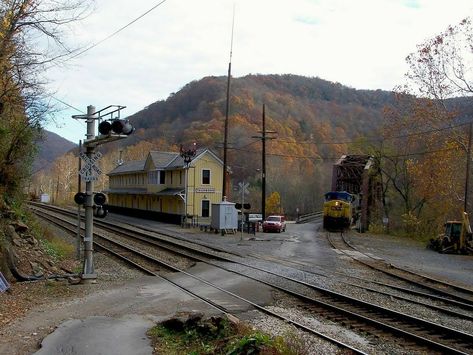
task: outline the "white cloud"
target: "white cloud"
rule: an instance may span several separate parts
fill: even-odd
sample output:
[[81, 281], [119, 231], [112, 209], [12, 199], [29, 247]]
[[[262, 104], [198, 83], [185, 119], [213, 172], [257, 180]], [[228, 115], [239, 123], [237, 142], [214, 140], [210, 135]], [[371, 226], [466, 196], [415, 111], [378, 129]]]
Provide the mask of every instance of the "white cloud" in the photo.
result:
[[[462, 18], [473, 14], [473, 3], [469, 0], [451, 0], [446, 6], [444, 1], [426, 0], [362, 0], [356, 1], [334, 0], [199, 0], [167, 0], [164, 4], [117, 35], [73, 60], [69, 68], [50, 71], [51, 87], [59, 98], [85, 111], [87, 105], [94, 104], [98, 109], [114, 103], [127, 106], [126, 114], [131, 114], [179, 89], [189, 82], [210, 75], [226, 75], [229, 57], [232, 14], [233, 3], [236, 7], [232, 70], [233, 76], [242, 76], [251, 73], [291, 73], [322, 78], [360, 89], [391, 89], [402, 82], [406, 67], [404, 59], [422, 41], [442, 31], [450, 24], [458, 23]], [[99, 41], [158, 3], [149, 1], [102, 0], [97, 3], [95, 12], [76, 28], [74, 42], [84, 45]], [[76, 123], [71, 123], [70, 115], [78, 112], [67, 111], [63, 115], [64, 127], [60, 129], [48, 128], [69, 139], [77, 141], [85, 136]]]

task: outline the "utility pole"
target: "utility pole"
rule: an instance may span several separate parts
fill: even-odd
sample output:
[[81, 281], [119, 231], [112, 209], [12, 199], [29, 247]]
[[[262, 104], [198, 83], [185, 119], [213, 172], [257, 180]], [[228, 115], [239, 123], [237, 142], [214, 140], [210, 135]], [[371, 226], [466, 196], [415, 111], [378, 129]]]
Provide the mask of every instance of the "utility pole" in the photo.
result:
[[472, 130], [473, 122], [470, 122], [469, 127], [469, 134], [467, 151], [466, 168], [465, 188], [464, 197], [464, 212], [468, 213], [468, 203], [470, 172], [470, 162], [472, 158], [471, 156], [472, 134]]
[[266, 138], [265, 117], [265, 104], [263, 104], [262, 115], [262, 132], [261, 130], [262, 136], [262, 203], [262, 219], [265, 220], [266, 216], [265, 210], [266, 188]]
[[228, 137], [228, 130], [229, 112], [230, 92], [231, 70], [232, 50], [233, 46], [233, 42], [234, 20], [235, 8], [233, 8], [232, 28], [231, 35], [230, 55], [229, 60], [227, 79], [226, 98], [226, 106], [224, 128], [224, 141], [223, 164], [222, 199], [222, 201], [226, 201], [227, 172], [227, 159]]
[[262, 131], [258, 132], [261, 133], [261, 136], [253, 136], [252, 138], [262, 139], [262, 195], [261, 199], [262, 199], [261, 203], [262, 219], [264, 220], [266, 216], [265, 210], [266, 188], [266, 139], [275, 139], [275, 137], [268, 137], [267, 134], [275, 134], [277, 131], [266, 131], [265, 114], [265, 104], [263, 104], [262, 113]]
[[230, 89], [231, 67], [231, 60], [228, 67], [227, 89], [226, 108], [225, 114], [224, 133], [224, 141], [223, 164], [223, 168], [222, 197], [222, 201], [226, 201], [226, 187], [227, 181], [226, 177], [227, 173], [227, 158], [228, 136], [228, 129], [229, 111]]
[[245, 201], [244, 197], [245, 193], [245, 183], [243, 180], [241, 187], [241, 212], [242, 210], [241, 217], [240, 236], [240, 241], [244, 240], [243, 239], [243, 233], [244, 217], [243, 208], [244, 210]]

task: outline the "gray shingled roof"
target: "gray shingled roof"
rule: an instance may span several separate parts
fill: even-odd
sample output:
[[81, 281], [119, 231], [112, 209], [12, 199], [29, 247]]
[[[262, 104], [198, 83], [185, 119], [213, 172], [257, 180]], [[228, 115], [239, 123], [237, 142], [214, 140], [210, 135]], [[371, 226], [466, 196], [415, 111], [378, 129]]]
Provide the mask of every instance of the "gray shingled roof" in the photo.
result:
[[[168, 168], [184, 167], [184, 159], [178, 154], [177, 158], [171, 162], [168, 166]], [[198, 158], [200, 155], [207, 151], [211, 153], [211, 152], [209, 149], [205, 148], [199, 148], [201, 149], [197, 149], [195, 158], [194, 159]], [[221, 162], [219, 158], [214, 154], [219, 161]]]
[[139, 161], [130, 161], [118, 166], [106, 175], [112, 175], [128, 173], [132, 173], [142, 171], [144, 171], [145, 164], [146, 160], [143, 160]]
[[178, 157], [179, 157], [179, 153], [171, 152], [150, 151], [151, 158], [156, 168], [166, 168], [172, 161]]
[[123, 188], [115, 189], [111, 188], [113, 189], [107, 189], [102, 192], [104, 192], [110, 194], [124, 194], [143, 195], [148, 195], [153, 193], [148, 193], [147, 189], [145, 188], [127, 188], [129, 189]]
[[146, 190], [148, 189], [142, 188], [130, 188], [126, 189], [119, 188], [121, 189], [107, 189], [102, 192], [104, 192], [109, 194], [134, 195], [142, 195], [165, 196], [176, 196], [176, 195], [184, 193], [185, 190], [182, 188], [167, 188], [161, 191], [155, 192], [150, 192]]
[[161, 196], [173, 196], [184, 193], [185, 190], [181, 188], [167, 188], [163, 190], [155, 193], [156, 195]]

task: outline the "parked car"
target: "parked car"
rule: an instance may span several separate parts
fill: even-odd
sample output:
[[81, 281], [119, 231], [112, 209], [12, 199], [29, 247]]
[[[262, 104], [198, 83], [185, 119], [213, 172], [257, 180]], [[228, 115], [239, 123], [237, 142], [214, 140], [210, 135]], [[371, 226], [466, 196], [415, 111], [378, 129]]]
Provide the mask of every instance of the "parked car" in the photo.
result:
[[262, 222], [262, 214], [251, 213], [249, 214], [248, 215], [248, 222]]
[[286, 225], [285, 218], [284, 216], [276, 215], [271, 215], [267, 217], [262, 226], [263, 232], [267, 232], [274, 231], [279, 233], [282, 232], [286, 231]]

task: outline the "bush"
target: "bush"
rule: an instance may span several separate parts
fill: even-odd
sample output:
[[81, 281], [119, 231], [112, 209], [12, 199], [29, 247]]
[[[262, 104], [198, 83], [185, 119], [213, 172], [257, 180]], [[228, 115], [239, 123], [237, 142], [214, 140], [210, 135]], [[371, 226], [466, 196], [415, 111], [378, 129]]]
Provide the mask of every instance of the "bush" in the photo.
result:
[[372, 223], [374, 224], [370, 224], [368, 229], [371, 234], [382, 234], [386, 233], [386, 229], [382, 224], [376, 223]]
[[266, 354], [303, 355], [308, 353], [304, 343], [293, 334], [284, 337], [274, 337], [243, 324], [230, 322], [227, 318], [215, 318], [205, 319], [191, 316], [186, 320], [174, 318], [159, 324], [147, 332], [152, 339], [155, 349], [154, 353], [173, 354], [222, 354], [229, 355], [252, 354]]

